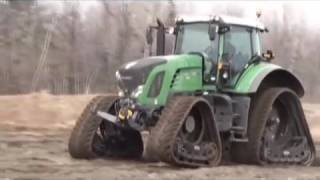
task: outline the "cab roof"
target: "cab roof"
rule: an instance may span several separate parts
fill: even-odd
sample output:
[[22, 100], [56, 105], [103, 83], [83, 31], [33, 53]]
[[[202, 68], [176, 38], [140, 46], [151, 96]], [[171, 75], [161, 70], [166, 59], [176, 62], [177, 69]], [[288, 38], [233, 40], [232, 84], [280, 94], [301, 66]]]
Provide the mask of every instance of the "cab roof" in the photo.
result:
[[181, 15], [183, 16], [179, 16], [176, 18], [176, 22], [188, 23], [205, 22], [213, 21], [220, 22], [227, 24], [234, 25], [245, 26], [259, 29], [260, 30], [265, 31], [266, 29], [266, 27], [257, 19], [241, 18], [223, 15], [218, 15], [220, 16], [214, 15], [203, 16], [199, 16]]

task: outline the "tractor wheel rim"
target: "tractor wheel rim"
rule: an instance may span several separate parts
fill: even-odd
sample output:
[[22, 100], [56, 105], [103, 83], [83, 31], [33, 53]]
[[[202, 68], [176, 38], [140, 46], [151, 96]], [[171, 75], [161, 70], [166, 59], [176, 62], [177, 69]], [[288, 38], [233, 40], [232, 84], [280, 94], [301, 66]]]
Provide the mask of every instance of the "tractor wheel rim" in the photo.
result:
[[182, 141], [193, 144], [197, 144], [202, 141], [204, 133], [204, 121], [202, 116], [201, 118], [201, 114], [197, 113], [199, 114], [190, 113], [185, 120], [183, 125], [179, 133], [180, 137], [184, 140]]
[[195, 120], [193, 116], [188, 116], [184, 125], [184, 127], [188, 133], [192, 133], [195, 129], [196, 128], [196, 124]]
[[276, 139], [277, 131], [278, 133], [280, 123], [280, 119], [278, 111], [274, 108], [273, 108], [271, 112], [268, 120], [267, 121], [265, 133], [265, 135], [264, 135], [267, 141], [272, 142]]
[[268, 119], [267, 120], [264, 132], [262, 139], [261, 153], [263, 159], [268, 159], [268, 155], [274, 154], [270, 151], [276, 147], [281, 147], [286, 140], [292, 136], [288, 130], [287, 114], [283, 112], [285, 107], [282, 103], [278, 102], [279, 103], [274, 104], [271, 111]]

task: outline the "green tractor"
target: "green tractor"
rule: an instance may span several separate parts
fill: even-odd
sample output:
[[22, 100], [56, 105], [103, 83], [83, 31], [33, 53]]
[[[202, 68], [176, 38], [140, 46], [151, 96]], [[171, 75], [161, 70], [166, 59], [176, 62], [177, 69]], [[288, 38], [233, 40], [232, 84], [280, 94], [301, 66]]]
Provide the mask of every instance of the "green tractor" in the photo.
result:
[[[127, 63], [116, 72], [116, 78], [119, 89], [119, 96], [101, 96], [94, 98], [84, 110], [77, 122], [71, 134], [69, 141], [69, 153], [73, 158], [88, 159], [100, 157], [133, 158], [141, 158], [143, 154], [146, 159], [162, 161], [171, 164], [186, 167], [194, 167], [219, 165], [223, 160], [264, 165], [273, 164], [282, 164], [309, 165], [315, 160], [315, 147], [305, 117], [300, 100], [304, 93], [304, 89], [297, 77], [290, 72], [270, 62], [274, 57], [272, 51], [261, 53], [261, 34], [267, 32], [266, 28], [256, 20], [249, 20], [223, 16], [212, 16], [199, 18], [185, 17], [177, 19], [175, 27], [171, 29], [167, 28], [158, 20], [158, 26], [148, 28], [146, 36], [148, 43], [153, 44], [152, 32], [156, 31], [156, 55]], [[173, 48], [167, 48], [166, 41], [170, 36], [174, 38]], [[149, 134], [145, 144], [142, 138], [142, 134]]]

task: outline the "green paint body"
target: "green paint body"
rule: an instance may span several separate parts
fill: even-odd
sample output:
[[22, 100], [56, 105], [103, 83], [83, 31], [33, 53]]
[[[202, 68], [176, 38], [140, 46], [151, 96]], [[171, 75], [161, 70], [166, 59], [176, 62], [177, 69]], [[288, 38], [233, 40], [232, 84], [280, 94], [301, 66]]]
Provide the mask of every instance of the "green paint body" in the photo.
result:
[[261, 62], [257, 64], [253, 64], [247, 67], [243, 73], [242, 73], [234, 87], [234, 88], [230, 90], [236, 93], [244, 94], [255, 93], [255, 91], [252, 87], [259, 75], [266, 72], [271, 72], [278, 69], [282, 69], [281, 67], [274, 64], [263, 62]]
[[[143, 87], [142, 93], [137, 97], [136, 96], [137, 101], [140, 105], [152, 107], [165, 105], [170, 94], [181, 92], [209, 91], [217, 91], [216, 85], [212, 84], [208, 84], [204, 83], [203, 78], [203, 63], [201, 57], [197, 55], [185, 54], [183, 55], [177, 55], [163, 56], [167, 61], [167, 63], [156, 66], [150, 73]], [[225, 90], [231, 92], [243, 94], [256, 93], [250, 88], [258, 76], [265, 71], [271, 71], [276, 69], [280, 69], [281, 67], [268, 63], [262, 62], [257, 64], [253, 64], [247, 67], [246, 68], [237, 81], [237, 82], [233, 88], [225, 89], [221, 89], [221, 92]], [[158, 96], [154, 97], [148, 97], [148, 93], [158, 73], [165, 72], [160, 92]]]
[[[171, 92], [184, 92], [188, 91], [191, 92], [202, 89], [202, 61], [200, 56], [196, 55], [174, 55], [172, 56], [166, 56], [163, 58], [167, 59], [167, 63], [159, 65], [152, 70], [149, 75], [143, 87], [143, 91], [137, 98], [139, 104], [142, 105], [154, 106], [163, 105], [166, 103], [168, 97]], [[157, 74], [164, 71], [165, 72], [160, 93], [157, 97], [148, 97], [148, 93]]]

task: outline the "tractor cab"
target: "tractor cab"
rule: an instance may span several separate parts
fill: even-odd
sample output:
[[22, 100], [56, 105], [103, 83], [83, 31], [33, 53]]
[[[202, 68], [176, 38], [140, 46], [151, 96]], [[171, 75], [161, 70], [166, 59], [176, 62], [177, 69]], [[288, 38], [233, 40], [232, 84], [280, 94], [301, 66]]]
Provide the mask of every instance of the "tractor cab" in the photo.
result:
[[[146, 34], [146, 38], [149, 45], [156, 50], [149, 51], [149, 55], [153, 55], [184, 54], [197, 54], [202, 57], [204, 61], [203, 78], [205, 84], [219, 84], [221, 87], [229, 89], [233, 88], [241, 74], [248, 65], [255, 62], [263, 57], [267, 60], [271, 60], [273, 56], [272, 52], [262, 53], [261, 41], [260, 39], [261, 33], [268, 31], [261, 23], [256, 20], [246, 20], [227, 16], [201, 17], [191, 17], [185, 16], [177, 18], [175, 27], [168, 28], [163, 25], [160, 20], [157, 20], [159, 26], [150, 26]], [[155, 45], [152, 36], [155, 31], [156, 33], [156, 43]]]

